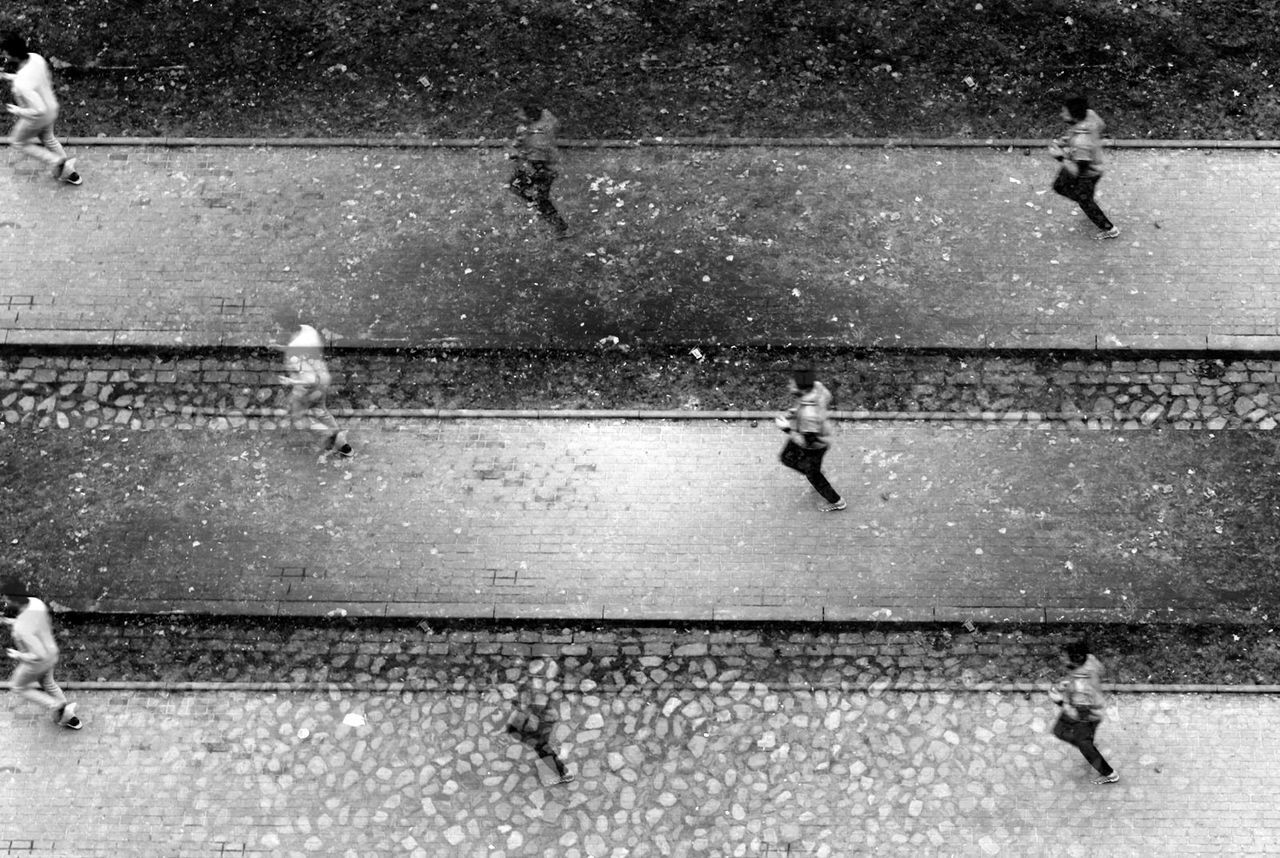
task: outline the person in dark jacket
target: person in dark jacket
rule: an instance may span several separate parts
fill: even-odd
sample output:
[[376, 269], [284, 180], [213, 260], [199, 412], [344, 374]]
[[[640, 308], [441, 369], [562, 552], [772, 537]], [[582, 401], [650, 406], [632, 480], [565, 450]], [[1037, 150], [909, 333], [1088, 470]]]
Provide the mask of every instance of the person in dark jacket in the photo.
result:
[[1050, 154], [1062, 165], [1053, 186], [1054, 192], [1076, 202], [1099, 230], [1096, 239], [1113, 239], [1121, 234], [1094, 200], [1096, 187], [1102, 175], [1102, 135], [1105, 125], [1097, 113], [1090, 109], [1086, 97], [1074, 96], [1066, 99], [1061, 114], [1064, 120], [1070, 122], [1071, 126], [1066, 135], [1055, 140], [1049, 149]]
[[1059, 718], [1053, 729], [1054, 736], [1078, 748], [1098, 774], [1092, 782], [1099, 785], [1117, 783], [1119, 776], [1098, 751], [1094, 743], [1095, 733], [1102, 720], [1106, 701], [1099, 682], [1104, 669], [1099, 660], [1090, 654], [1088, 642], [1081, 640], [1068, 645], [1065, 650], [1065, 658], [1070, 669], [1070, 674], [1050, 689], [1050, 697], [1060, 708]]
[[542, 218], [552, 224], [560, 240], [569, 237], [568, 227], [550, 198], [551, 186], [558, 174], [555, 165], [560, 161], [556, 139], [560, 122], [551, 111], [539, 105], [529, 104], [517, 109], [518, 124], [513, 149], [507, 156], [516, 162], [515, 170], [508, 184], [510, 190], [529, 205], [536, 208]]
[[555, 676], [557, 672], [555, 662], [536, 658], [529, 664], [525, 682], [518, 690], [514, 707], [506, 722], [505, 733], [533, 750], [544, 763], [555, 771], [557, 784], [566, 784], [574, 779], [552, 745], [553, 734], [558, 717], [553, 696], [556, 687]]
[[775, 423], [789, 438], [780, 455], [782, 464], [803, 474], [824, 500], [821, 510], [827, 512], [846, 509], [847, 504], [829, 483], [822, 472], [822, 461], [830, 445], [831, 425], [827, 411], [833, 394], [819, 381], [811, 368], [801, 368], [794, 371], [789, 387], [796, 400], [793, 407], [775, 417]]

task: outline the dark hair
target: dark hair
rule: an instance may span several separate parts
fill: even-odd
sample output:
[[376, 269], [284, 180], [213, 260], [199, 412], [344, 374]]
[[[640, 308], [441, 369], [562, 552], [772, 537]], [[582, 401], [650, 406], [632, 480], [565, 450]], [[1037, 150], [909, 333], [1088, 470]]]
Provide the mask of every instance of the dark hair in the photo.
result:
[[806, 367], [800, 367], [793, 370], [793, 380], [800, 391], [806, 392], [812, 389], [816, 381], [816, 373], [812, 368]]
[[1085, 119], [1089, 108], [1088, 99], [1082, 95], [1077, 95], [1065, 98], [1064, 105], [1072, 118], [1078, 121]]
[[1083, 638], [1065, 645], [1064, 651], [1072, 665], [1079, 665], [1085, 662], [1090, 653], [1090, 646], [1087, 638]]
[[20, 60], [25, 60], [29, 55], [29, 50], [26, 42], [21, 35], [13, 31], [7, 31], [0, 41], [0, 50]]
[[540, 103], [530, 101], [520, 102], [519, 108], [529, 120], [536, 120], [540, 118], [544, 109]]

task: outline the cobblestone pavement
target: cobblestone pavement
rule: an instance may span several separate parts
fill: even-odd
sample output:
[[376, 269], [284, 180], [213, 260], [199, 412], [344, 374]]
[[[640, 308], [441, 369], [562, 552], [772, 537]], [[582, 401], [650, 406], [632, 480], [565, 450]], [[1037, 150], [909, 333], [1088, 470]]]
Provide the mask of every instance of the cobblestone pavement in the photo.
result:
[[1278, 342], [1274, 231], [1265, 189], [1277, 183], [1280, 161], [1270, 152], [1191, 150], [1114, 151], [1100, 200], [1125, 233], [1119, 242], [1089, 242], [1090, 225], [1049, 190], [1050, 162], [1020, 150], [862, 149], [573, 150], [555, 192], [579, 236], [569, 243], [551, 243], [502, 190], [507, 168], [498, 150], [233, 149], [84, 146], [78, 151], [87, 184], [71, 191], [11, 154], [0, 176], [0, 343], [260, 345], [302, 317], [346, 343], [582, 346], [611, 335], [633, 342], [831, 342], [858, 345], [1065, 348], [1275, 348]]
[[1015, 693], [853, 691], [765, 685], [738, 669], [663, 685], [660, 656], [645, 672], [621, 688], [601, 688], [587, 679], [555, 695], [553, 743], [577, 779], [559, 786], [528, 749], [499, 738], [515, 687], [501, 683], [436, 691], [165, 692], [73, 689], [87, 726], [81, 733], [62, 733], [19, 700], [0, 710], [0, 807], [0, 851], [31, 856], [378, 855], [439, 856], [708, 856], [1272, 854], [1279, 835], [1274, 799], [1278, 765], [1272, 731], [1280, 706], [1276, 696], [1114, 694], [1110, 718], [1099, 731], [1099, 746], [1123, 777], [1115, 786], [1096, 787], [1081, 756], [1048, 735], [1055, 711], [1044, 696]]
[[388, 419], [355, 425], [356, 459], [317, 461], [313, 439], [258, 429], [172, 431], [11, 429], [0, 439], [7, 468], [0, 496], [13, 536], [0, 547], [0, 560], [35, 579], [67, 605], [86, 610], [299, 613], [650, 620], [1082, 619], [1263, 618], [1275, 602], [1275, 577], [1259, 573], [1259, 559], [1276, 555], [1273, 433], [1089, 432], [1028, 427], [864, 424], [841, 425], [824, 469], [851, 507], [841, 515], [822, 515], [804, 479], [777, 464], [780, 436], [774, 428], [742, 421], [513, 420], [413, 421]]
[[[820, 361], [825, 379], [841, 383], [839, 407], [848, 413], [863, 411], [995, 416], [1002, 420], [1033, 415], [1079, 428], [1274, 429], [1280, 419], [1280, 361], [1253, 358], [1234, 360], [1192, 358], [1083, 360], [1046, 356], [1040, 359], [933, 355], [879, 355], [872, 357], [838, 356]], [[685, 411], [773, 409], [781, 400], [761, 395], [762, 386], [784, 375], [787, 356], [750, 355], [759, 369], [749, 389], [717, 377], [721, 361], [739, 360], [738, 354], [700, 363], [691, 357], [592, 355], [529, 358], [497, 353], [459, 355], [442, 352], [398, 355], [348, 351], [330, 361], [338, 385], [331, 403], [338, 412], [402, 409], [561, 409], [566, 403], [581, 408]], [[34, 354], [13, 351], [0, 355], [0, 415], [6, 423], [61, 428], [119, 425], [140, 428], [204, 426], [221, 419], [236, 425], [259, 425], [252, 415], [270, 416], [273, 408], [283, 408], [279, 356], [248, 353], [166, 354]], [[611, 376], [621, 372], [629, 379], [621, 388]]]

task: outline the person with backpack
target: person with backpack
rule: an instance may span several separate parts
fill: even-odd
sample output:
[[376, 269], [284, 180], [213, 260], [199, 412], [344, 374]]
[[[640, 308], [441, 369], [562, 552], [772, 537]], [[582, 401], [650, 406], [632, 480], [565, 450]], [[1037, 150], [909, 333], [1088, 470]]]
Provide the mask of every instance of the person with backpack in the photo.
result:
[[1061, 710], [1052, 731], [1055, 737], [1076, 747], [1099, 774], [1091, 782], [1098, 785], [1117, 783], [1120, 777], [1098, 751], [1094, 743], [1097, 727], [1101, 723], [1106, 702], [1100, 683], [1103, 667], [1099, 660], [1090, 653], [1088, 641], [1083, 640], [1070, 643], [1065, 649], [1065, 657], [1070, 669], [1069, 675], [1051, 688], [1048, 694]]
[[774, 422], [789, 438], [780, 455], [781, 464], [805, 475], [813, 487], [822, 497], [824, 502], [820, 510], [826, 512], [844, 510], [848, 505], [829, 483], [822, 472], [822, 461], [829, 447], [833, 428], [827, 411], [833, 395], [822, 383], [817, 381], [815, 372], [810, 368], [795, 369], [789, 388], [796, 400], [794, 406], [776, 417]]
[[1066, 135], [1054, 141], [1049, 148], [1049, 154], [1062, 165], [1053, 185], [1054, 192], [1076, 202], [1100, 231], [1094, 236], [1099, 239], [1114, 239], [1121, 234], [1094, 200], [1096, 187], [1102, 175], [1102, 135], [1105, 125], [1097, 113], [1090, 108], [1084, 96], [1073, 96], [1065, 100], [1060, 116], [1072, 125]]

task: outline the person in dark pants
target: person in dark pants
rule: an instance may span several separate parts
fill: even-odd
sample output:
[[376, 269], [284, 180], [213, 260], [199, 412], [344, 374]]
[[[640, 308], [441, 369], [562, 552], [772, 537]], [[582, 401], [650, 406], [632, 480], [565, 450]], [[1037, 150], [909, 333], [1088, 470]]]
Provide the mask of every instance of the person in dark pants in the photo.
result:
[[1054, 192], [1076, 202], [1099, 230], [1096, 239], [1112, 239], [1118, 237], [1120, 233], [1093, 199], [1096, 187], [1102, 175], [1102, 135], [1105, 125], [1097, 113], [1090, 109], [1086, 97], [1074, 96], [1065, 100], [1061, 115], [1064, 120], [1072, 123], [1066, 135], [1054, 141], [1049, 150], [1051, 155], [1062, 165], [1053, 186]]
[[822, 511], [836, 511], [845, 509], [847, 504], [834, 489], [822, 473], [822, 461], [830, 445], [831, 426], [827, 411], [832, 395], [824, 385], [816, 380], [815, 372], [809, 368], [801, 368], [794, 371], [789, 387], [796, 400], [794, 407], [774, 418], [776, 425], [788, 435], [788, 440], [779, 457], [782, 464], [805, 475], [813, 487], [823, 498]]
[[533, 749], [540, 759], [555, 771], [558, 784], [570, 783], [573, 779], [551, 744], [553, 731], [558, 719], [552, 700], [552, 688], [554, 683], [555, 663], [536, 658], [529, 665], [526, 681], [517, 694], [516, 705], [506, 722], [505, 731], [509, 736]]
[[1092, 782], [1099, 785], [1117, 783], [1119, 776], [1098, 751], [1094, 743], [1097, 727], [1101, 723], [1105, 700], [1100, 683], [1103, 668], [1099, 660], [1089, 653], [1088, 642], [1081, 640], [1068, 645], [1065, 650], [1065, 657], [1071, 673], [1050, 689], [1050, 696], [1061, 710], [1052, 732], [1055, 737], [1078, 748], [1098, 774]]
[[559, 239], [567, 238], [569, 233], [567, 225], [550, 198], [551, 186], [558, 174], [554, 165], [560, 161], [556, 139], [560, 121], [549, 110], [537, 105], [525, 105], [517, 109], [518, 124], [513, 150], [508, 157], [517, 163], [508, 185], [512, 192], [538, 211], [540, 216], [554, 227]]

